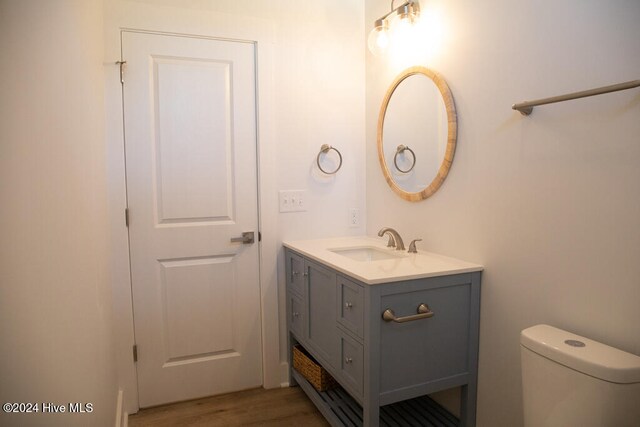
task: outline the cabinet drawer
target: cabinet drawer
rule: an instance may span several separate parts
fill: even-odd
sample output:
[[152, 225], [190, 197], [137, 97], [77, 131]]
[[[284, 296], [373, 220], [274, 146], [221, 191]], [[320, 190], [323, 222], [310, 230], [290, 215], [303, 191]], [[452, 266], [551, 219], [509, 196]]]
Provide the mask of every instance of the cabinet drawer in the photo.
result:
[[392, 309], [396, 317], [416, 315], [418, 306], [424, 302], [434, 314], [433, 317], [410, 321], [404, 323], [388, 322], [379, 317], [380, 327], [380, 389], [383, 393], [423, 384], [439, 379], [469, 373], [470, 303], [471, 287], [469, 283], [451, 286], [419, 290], [403, 293], [382, 296], [380, 310]]
[[339, 275], [338, 276], [337, 284], [338, 304], [337, 311], [338, 317], [337, 319], [340, 324], [361, 338], [363, 337], [364, 307], [364, 289], [359, 285]]
[[294, 253], [287, 251], [286, 259], [287, 261], [286, 265], [287, 281], [288, 286], [291, 291], [301, 297], [304, 295], [305, 272], [304, 259], [300, 256]]
[[350, 389], [360, 397], [363, 395], [363, 346], [359, 343], [344, 333], [340, 333], [340, 352], [339, 377], [342, 381], [344, 386]]
[[305, 316], [303, 303], [301, 299], [293, 295], [289, 294], [289, 303], [288, 324], [290, 329], [299, 339], [303, 339], [304, 323]]

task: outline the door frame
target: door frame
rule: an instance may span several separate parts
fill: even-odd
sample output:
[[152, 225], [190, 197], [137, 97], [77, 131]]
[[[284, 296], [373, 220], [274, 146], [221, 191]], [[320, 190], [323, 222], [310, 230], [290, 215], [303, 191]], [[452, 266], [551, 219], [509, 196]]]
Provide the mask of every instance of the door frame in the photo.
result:
[[[273, 25], [267, 21], [259, 20], [248, 25], [244, 22], [236, 22], [229, 25], [229, 15], [220, 16], [220, 26], [211, 23], [211, 30], [198, 34], [189, 32], [155, 31], [119, 26], [107, 32], [105, 71], [105, 94], [107, 158], [110, 226], [110, 263], [112, 290], [112, 309], [114, 341], [118, 372], [118, 385], [123, 394], [124, 412], [135, 413], [139, 410], [136, 367], [133, 358], [133, 346], [135, 342], [133, 319], [132, 289], [129, 260], [129, 239], [124, 217], [126, 198], [125, 148], [123, 113], [123, 96], [118, 61], [127, 59], [121, 57], [122, 32], [131, 32], [254, 43], [255, 51], [256, 83], [256, 134], [258, 209], [258, 222], [262, 240], [259, 244], [259, 280], [261, 307], [262, 358], [263, 388], [279, 388], [286, 380], [280, 357], [280, 347], [277, 269], [278, 248], [277, 241], [277, 201], [273, 194], [277, 194], [275, 152], [268, 147], [275, 147], [273, 107], [274, 92], [273, 83]], [[248, 18], [238, 17], [237, 21], [244, 21]], [[164, 30], [166, 23], [157, 25]], [[126, 67], [123, 75], [126, 83]], [[112, 38], [117, 37], [117, 46]]]

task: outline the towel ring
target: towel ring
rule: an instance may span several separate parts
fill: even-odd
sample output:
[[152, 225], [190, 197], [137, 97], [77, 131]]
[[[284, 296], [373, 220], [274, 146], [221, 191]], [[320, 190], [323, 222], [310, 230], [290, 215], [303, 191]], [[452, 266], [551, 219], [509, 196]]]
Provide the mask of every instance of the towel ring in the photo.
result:
[[[323, 144], [321, 147], [316, 160], [318, 168], [324, 173], [328, 175], [332, 175], [339, 171], [342, 165], [342, 156], [340, 152], [335, 148], [327, 144]], [[337, 167], [334, 171], [327, 171], [323, 169], [320, 163], [320, 158], [323, 153], [325, 154], [329, 152], [330, 150], [334, 150], [338, 154], [339, 158], [339, 163]]]
[[[394, 156], [394, 164], [397, 170], [401, 172], [402, 173], [409, 173], [415, 166], [416, 160], [416, 156], [413, 150], [408, 147], [409, 146], [404, 145], [400, 144], [402, 145], [398, 145], [396, 152]], [[398, 165], [397, 160], [397, 158], [399, 154], [405, 152], [403, 151], [408, 151], [412, 154], [413, 158], [413, 160], [412, 164], [410, 168], [406, 170], [401, 169]]]

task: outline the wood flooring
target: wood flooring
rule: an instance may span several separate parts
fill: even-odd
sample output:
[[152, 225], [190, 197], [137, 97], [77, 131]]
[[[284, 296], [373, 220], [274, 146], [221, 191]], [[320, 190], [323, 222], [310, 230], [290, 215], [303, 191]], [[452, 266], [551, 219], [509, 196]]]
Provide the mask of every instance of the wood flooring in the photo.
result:
[[140, 410], [137, 414], [129, 416], [129, 426], [152, 426], [156, 427], [171, 426], [209, 426], [213, 427], [248, 426], [295, 427], [299, 426], [312, 427], [328, 427], [329, 425], [314, 405], [299, 387], [283, 388], [266, 390], [261, 388], [166, 405]]

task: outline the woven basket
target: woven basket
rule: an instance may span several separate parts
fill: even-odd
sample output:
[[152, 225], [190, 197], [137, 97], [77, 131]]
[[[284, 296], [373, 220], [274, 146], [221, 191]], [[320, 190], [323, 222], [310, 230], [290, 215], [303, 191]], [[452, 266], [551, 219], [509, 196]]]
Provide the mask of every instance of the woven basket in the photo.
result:
[[298, 345], [293, 348], [293, 367], [312, 384], [317, 391], [324, 391], [336, 387], [338, 384], [334, 378], [308, 354], [305, 349]]

